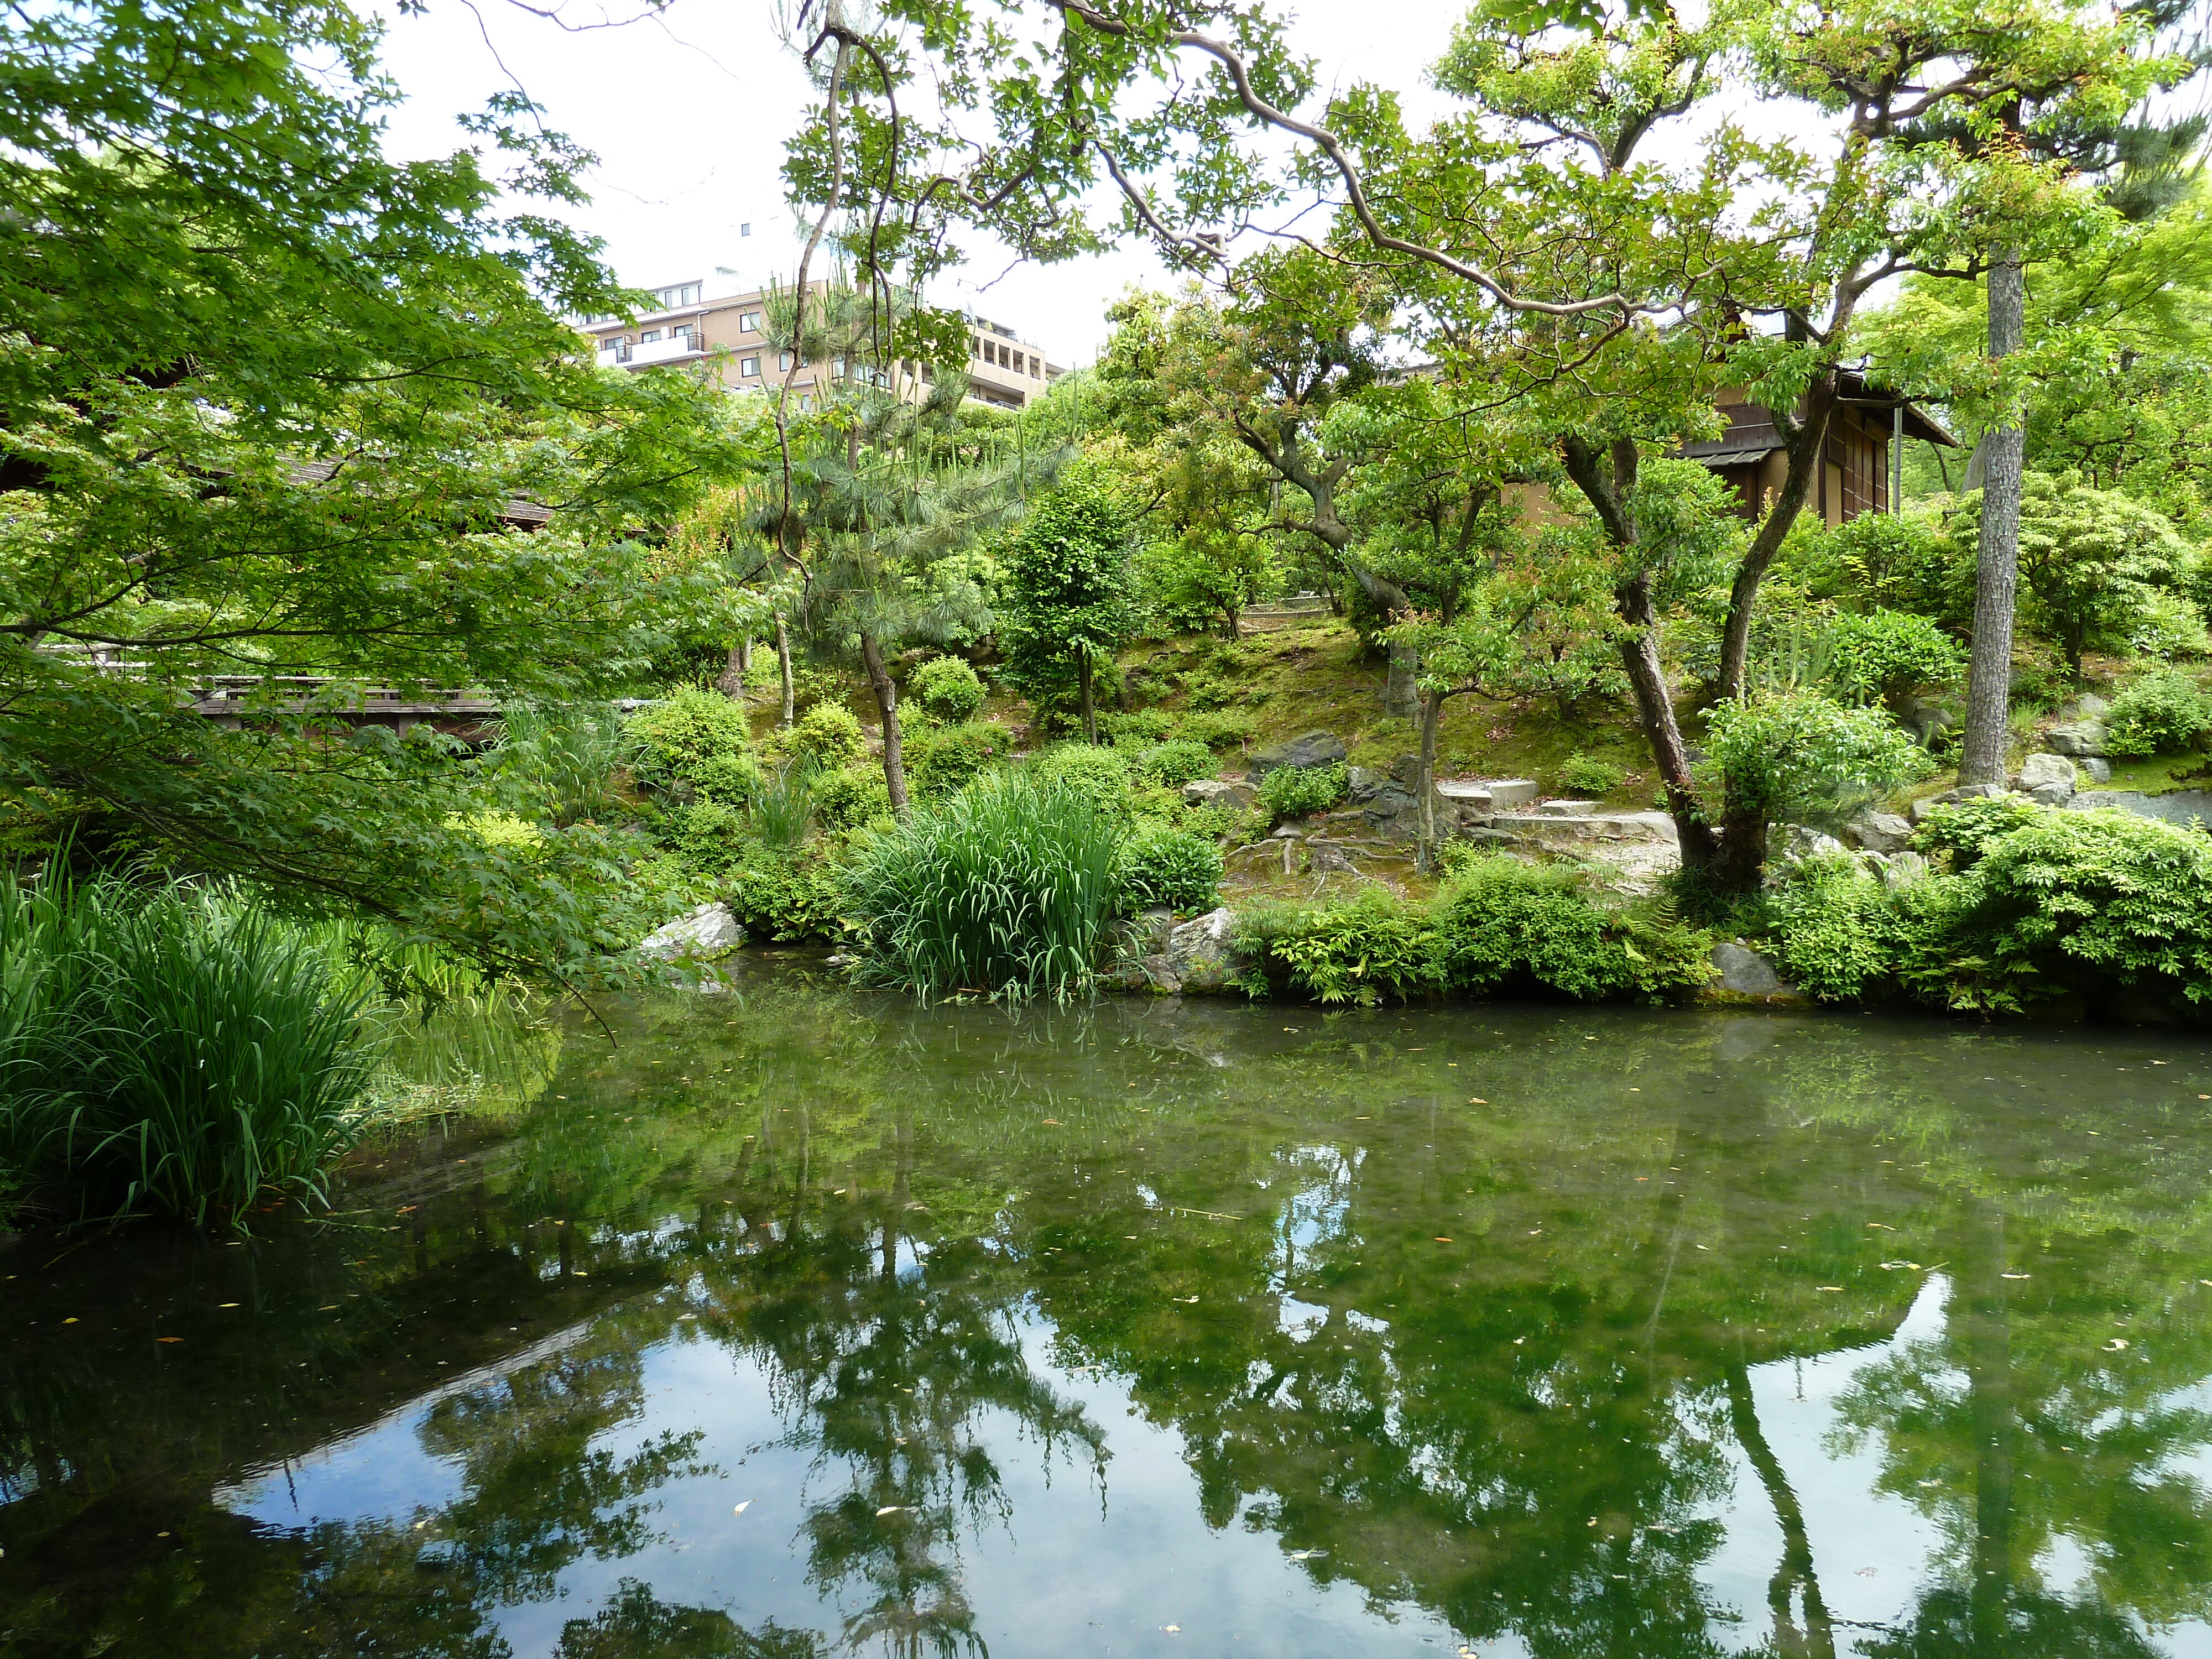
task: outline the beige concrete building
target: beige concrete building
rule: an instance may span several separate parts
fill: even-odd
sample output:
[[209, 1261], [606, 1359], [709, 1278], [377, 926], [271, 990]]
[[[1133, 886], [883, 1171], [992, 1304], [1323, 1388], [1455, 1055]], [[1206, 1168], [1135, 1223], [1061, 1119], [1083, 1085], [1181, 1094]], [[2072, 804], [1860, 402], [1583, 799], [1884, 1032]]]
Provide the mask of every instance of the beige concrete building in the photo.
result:
[[[703, 278], [652, 289], [657, 307], [628, 320], [607, 316], [584, 319], [580, 327], [594, 340], [599, 365], [638, 369], [658, 364], [702, 365], [730, 391], [755, 391], [781, 387], [788, 374], [793, 392], [805, 408], [840, 381], [870, 377], [873, 368], [858, 357], [797, 365], [769, 344], [763, 330], [768, 295], [763, 289], [716, 295]], [[1066, 371], [1048, 360], [1042, 347], [1002, 324], [967, 313], [969, 398], [1003, 408], [1021, 409]], [[933, 377], [932, 366], [903, 361], [887, 371], [888, 382], [901, 396], [917, 397]], [[827, 281], [810, 282], [809, 291], [819, 295], [829, 288]]]

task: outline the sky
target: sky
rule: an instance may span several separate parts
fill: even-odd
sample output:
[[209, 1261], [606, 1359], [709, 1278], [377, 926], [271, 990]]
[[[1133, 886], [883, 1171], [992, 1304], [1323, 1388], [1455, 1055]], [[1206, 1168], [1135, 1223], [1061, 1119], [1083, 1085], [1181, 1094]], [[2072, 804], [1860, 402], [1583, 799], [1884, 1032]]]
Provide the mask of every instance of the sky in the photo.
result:
[[[677, 0], [656, 16], [605, 0], [430, 0], [422, 15], [386, 11], [385, 67], [406, 95], [389, 121], [388, 149], [401, 159], [445, 154], [465, 142], [456, 118], [518, 84], [546, 110], [545, 121], [600, 157], [586, 180], [592, 201], [566, 216], [605, 241], [608, 258], [622, 279], [644, 288], [714, 277], [720, 266], [750, 287], [795, 269], [800, 240], [780, 185], [783, 143], [810, 96], [805, 77], [776, 33], [775, 0]], [[977, 246], [969, 262], [932, 286], [935, 302], [977, 311], [1043, 344], [1054, 362], [1071, 368], [1090, 362], [1108, 333], [1104, 309], [1129, 286], [1167, 286], [1165, 269], [1141, 246], [1050, 266], [1012, 265], [1004, 250]], [[1452, 0], [1310, 0], [1290, 12], [1292, 47], [1316, 62], [1323, 88], [1371, 80], [1414, 95], [1408, 113], [1421, 112], [1421, 70], [1441, 52], [1462, 9]]]

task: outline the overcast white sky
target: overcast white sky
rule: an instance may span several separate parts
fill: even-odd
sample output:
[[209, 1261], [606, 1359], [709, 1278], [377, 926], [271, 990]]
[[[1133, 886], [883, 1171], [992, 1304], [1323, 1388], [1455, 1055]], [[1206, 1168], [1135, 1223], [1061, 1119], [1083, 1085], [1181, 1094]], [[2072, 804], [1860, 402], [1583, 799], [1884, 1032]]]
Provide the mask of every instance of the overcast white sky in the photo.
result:
[[[779, 179], [783, 143], [809, 95], [805, 76], [775, 37], [769, 0], [675, 0], [659, 17], [573, 33], [507, 0], [430, 0], [427, 16], [387, 15], [385, 63], [409, 100], [392, 118], [391, 149], [405, 157], [445, 153], [465, 141], [454, 120], [517, 81], [548, 111], [547, 122], [599, 154], [591, 205], [571, 216], [605, 240], [619, 276], [642, 287], [711, 276], [715, 266], [731, 266], [752, 283], [793, 270], [799, 250]], [[934, 300], [974, 308], [1035, 338], [1069, 367], [1089, 362], [1106, 333], [1103, 311], [1127, 286], [1164, 282], [1164, 269], [1141, 248], [1054, 266], [1006, 268], [1006, 257], [982, 253], [939, 283]], [[1453, 0], [1301, 0], [1290, 12], [1294, 47], [1317, 60], [1324, 85], [1370, 79], [1416, 95], [1422, 68], [1441, 52], [1462, 8]], [[605, 15], [597, 0], [568, 0], [563, 19], [574, 26]]]

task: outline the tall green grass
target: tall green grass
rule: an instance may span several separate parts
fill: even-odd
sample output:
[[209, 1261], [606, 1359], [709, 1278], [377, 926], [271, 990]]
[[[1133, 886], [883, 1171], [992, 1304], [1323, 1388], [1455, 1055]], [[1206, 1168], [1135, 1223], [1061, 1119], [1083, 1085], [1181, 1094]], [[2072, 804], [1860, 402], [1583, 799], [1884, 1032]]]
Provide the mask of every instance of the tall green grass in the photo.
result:
[[848, 872], [847, 908], [860, 927], [863, 974], [931, 999], [968, 991], [1011, 1000], [1073, 994], [1089, 987], [1103, 933], [1116, 911], [1120, 825], [1085, 792], [1064, 781], [1038, 780], [1018, 773], [986, 777], [939, 805], [917, 808], [906, 823], [877, 835], [859, 849]]
[[81, 884], [0, 872], [0, 1161], [39, 1191], [66, 1195], [84, 1214], [158, 1209], [192, 1218], [240, 1220], [270, 1199], [322, 1200], [327, 1170], [367, 1127], [360, 1104], [379, 1068], [380, 1046], [369, 981], [335, 961], [326, 941], [231, 894], [176, 885], [143, 889], [108, 877]]

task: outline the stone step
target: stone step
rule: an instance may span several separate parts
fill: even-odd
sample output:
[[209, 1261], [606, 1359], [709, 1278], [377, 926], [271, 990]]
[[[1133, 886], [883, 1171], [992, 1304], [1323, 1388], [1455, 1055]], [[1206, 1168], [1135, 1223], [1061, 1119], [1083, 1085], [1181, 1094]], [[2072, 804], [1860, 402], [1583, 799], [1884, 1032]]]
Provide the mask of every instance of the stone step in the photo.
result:
[[1497, 813], [1489, 819], [1490, 827], [1497, 830], [1549, 842], [1631, 842], [1674, 846], [1677, 841], [1676, 828], [1668, 814], [1655, 811], [1631, 812], [1563, 814], [1550, 813]]

